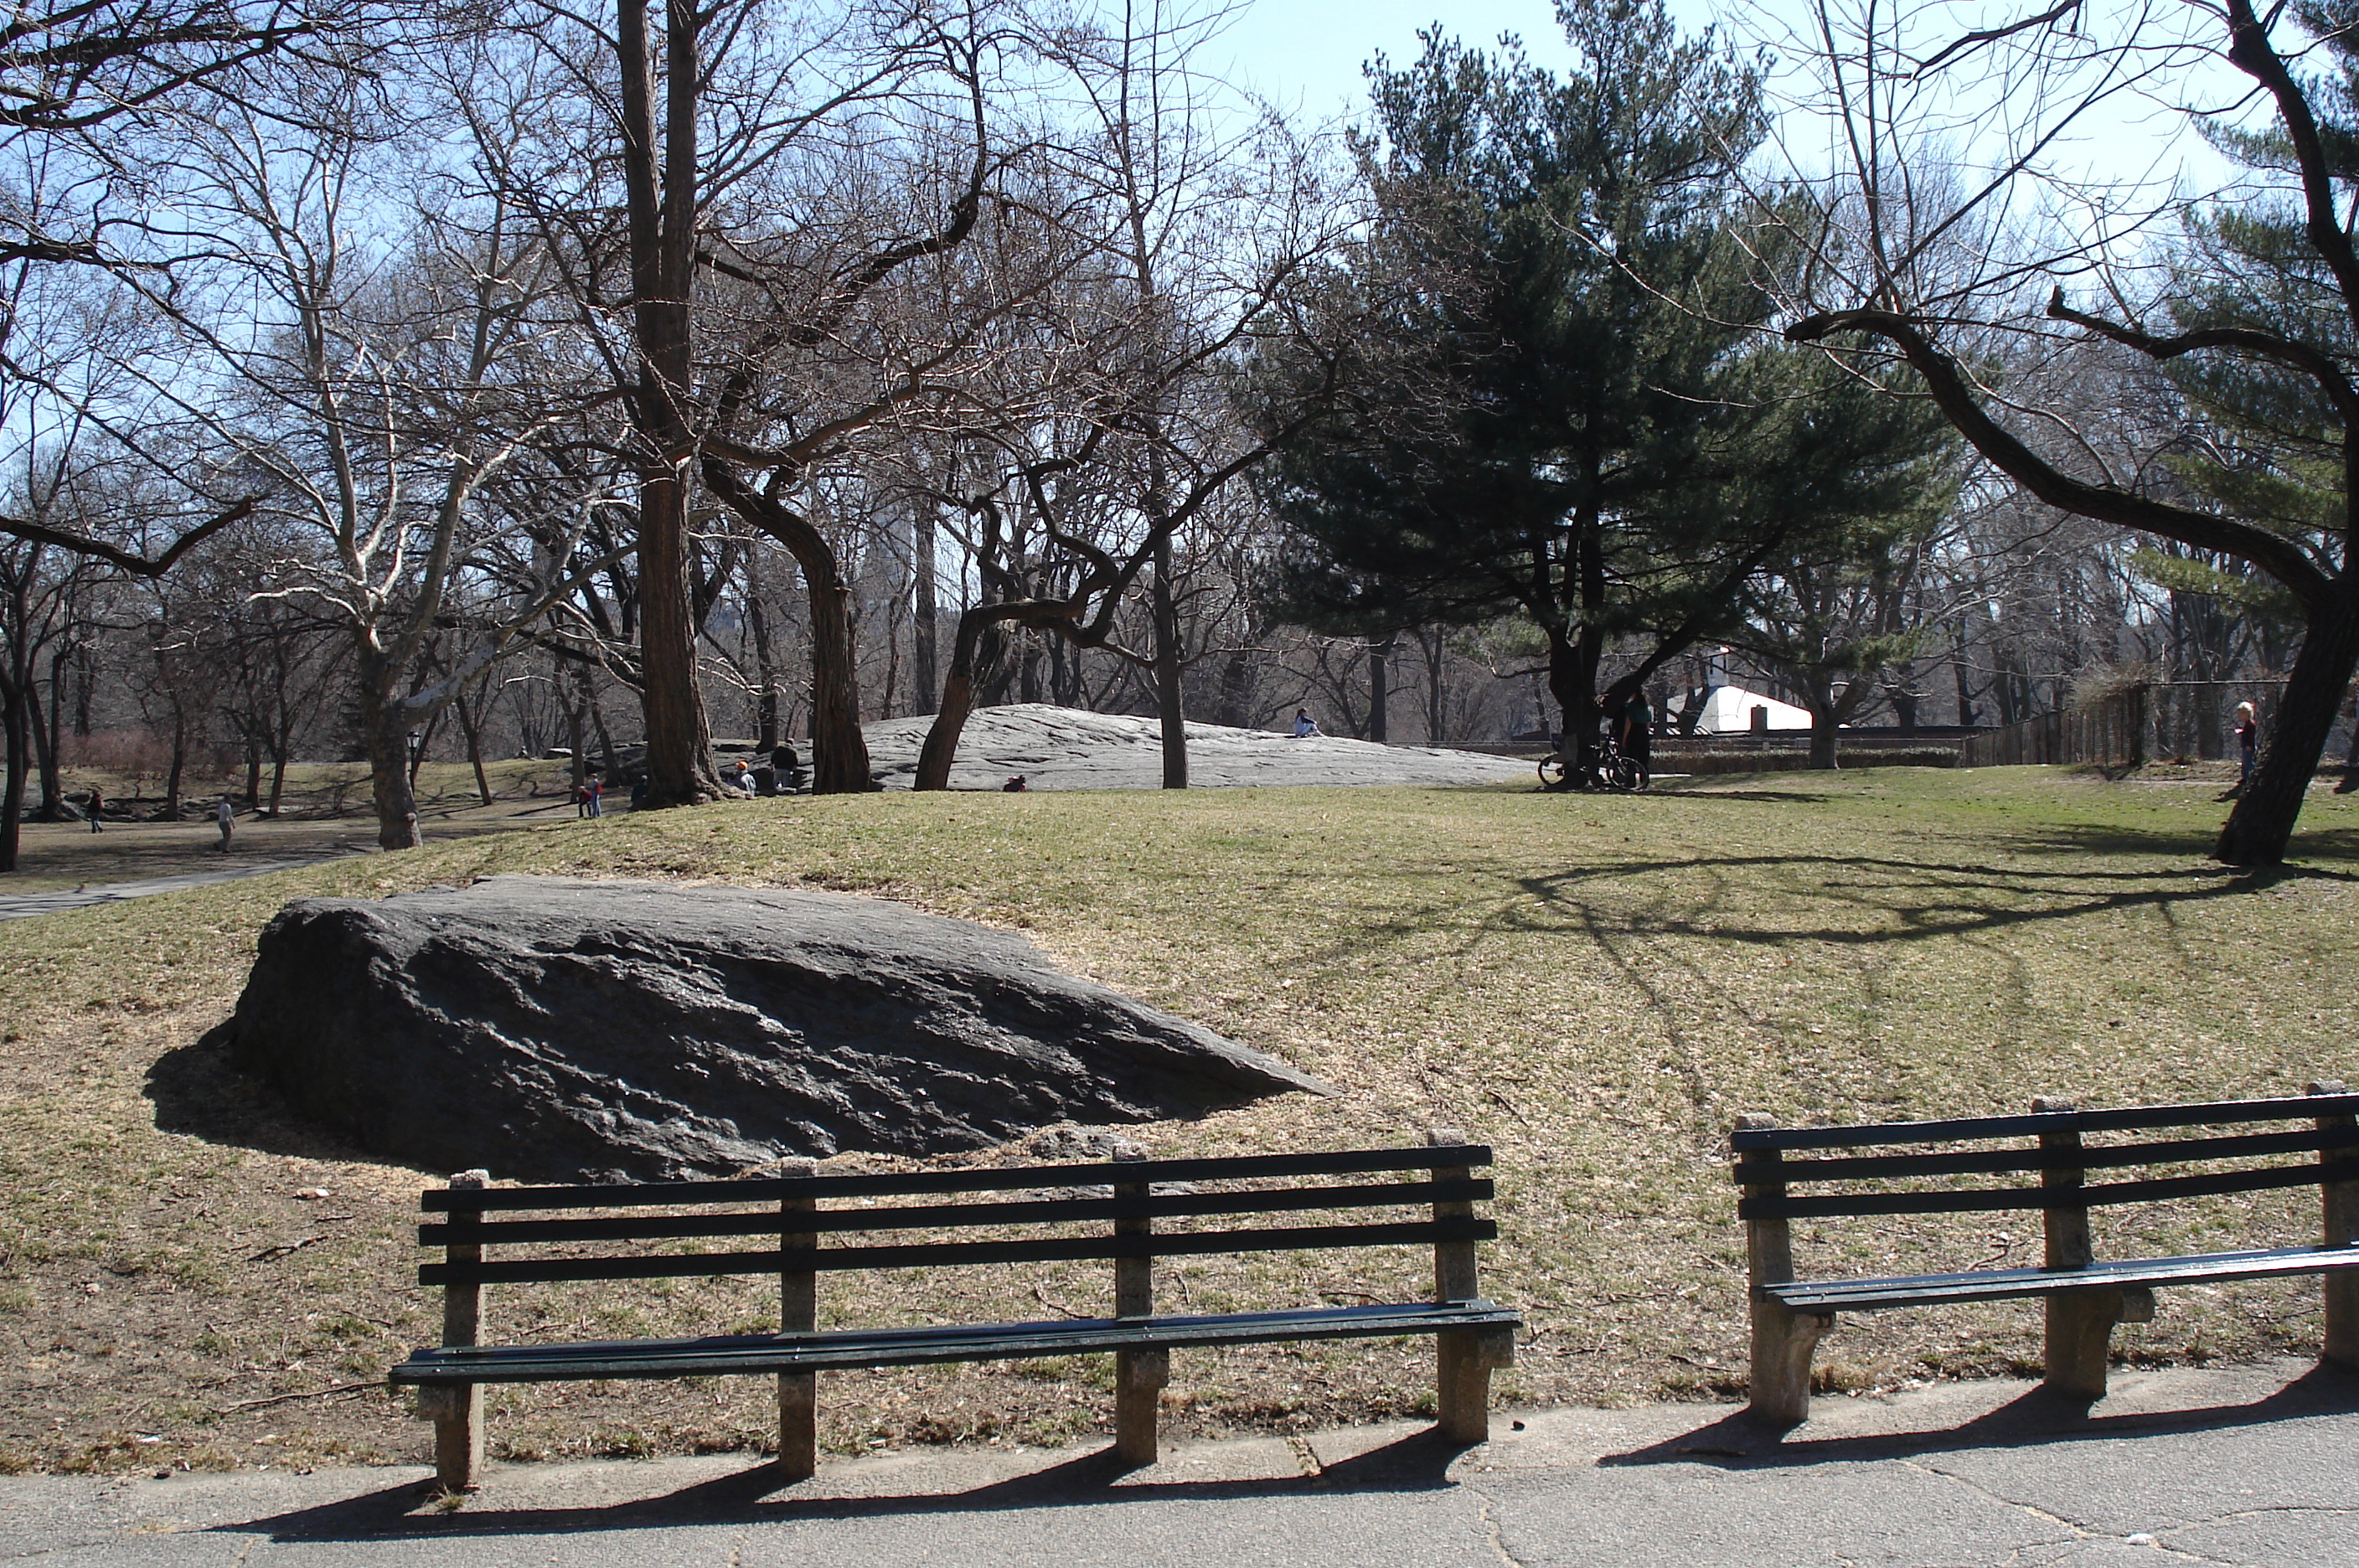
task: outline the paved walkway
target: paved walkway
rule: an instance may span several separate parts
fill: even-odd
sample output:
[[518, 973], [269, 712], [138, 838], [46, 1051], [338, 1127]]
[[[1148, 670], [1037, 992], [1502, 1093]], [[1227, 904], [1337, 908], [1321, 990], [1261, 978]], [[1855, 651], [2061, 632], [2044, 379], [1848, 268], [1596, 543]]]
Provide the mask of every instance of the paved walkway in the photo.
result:
[[221, 883], [349, 856], [342, 853], [297, 858], [227, 865], [217, 870], [162, 877], [103, 884], [42, 892], [0, 896], [0, 921], [31, 917]]
[[1887, 1400], [1822, 1399], [1813, 1421], [1781, 1443], [1764, 1439], [1715, 1406], [1532, 1412], [1482, 1450], [1453, 1455], [1409, 1426], [1180, 1447], [1154, 1469], [1121, 1475], [1093, 1453], [975, 1450], [909, 1452], [828, 1465], [817, 1480], [782, 1490], [743, 1457], [495, 1468], [484, 1490], [454, 1512], [434, 1508], [419, 1468], [105, 1480], [62, 1477], [0, 1479], [0, 1560], [75, 1568], [1772, 1568], [1810, 1563], [1922, 1568], [2136, 1568], [2199, 1563], [2271, 1568], [2359, 1563], [2359, 1378], [2280, 1368], [2117, 1375], [2115, 1395], [2086, 1416], [2048, 1406], [2025, 1384], [1989, 1383], [1924, 1389]]

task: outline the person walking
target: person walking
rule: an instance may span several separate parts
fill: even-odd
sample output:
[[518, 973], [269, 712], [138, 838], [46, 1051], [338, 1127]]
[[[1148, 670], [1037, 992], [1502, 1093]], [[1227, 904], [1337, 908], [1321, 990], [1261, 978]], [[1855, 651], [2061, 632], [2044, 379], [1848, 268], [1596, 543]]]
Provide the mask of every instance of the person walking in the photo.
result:
[[2240, 702], [2236, 710], [2234, 730], [2239, 751], [2240, 774], [2238, 787], [2240, 791], [2248, 786], [2256, 763], [2258, 727], [2256, 709], [2251, 701]]
[[214, 816], [220, 835], [219, 852], [224, 855], [230, 853], [235, 821], [235, 810], [230, 794], [224, 792], [219, 799], [214, 811]]
[[597, 771], [593, 770], [588, 774], [583, 787], [586, 796], [587, 816], [593, 819], [601, 817], [603, 813], [603, 779]]
[[102, 832], [101, 818], [104, 806], [101, 787], [94, 785], [91, 788], [88, 811], [89, 832], [94, 834]]

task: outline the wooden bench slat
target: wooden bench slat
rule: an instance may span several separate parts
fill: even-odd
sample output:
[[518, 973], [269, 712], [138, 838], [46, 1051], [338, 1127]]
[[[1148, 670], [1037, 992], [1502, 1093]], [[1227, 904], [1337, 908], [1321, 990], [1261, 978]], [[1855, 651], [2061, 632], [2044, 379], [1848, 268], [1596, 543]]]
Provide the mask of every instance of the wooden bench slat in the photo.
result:
[[[2117, 1168], [2197, 1160], [2249, 1158], [2276, 1153], [2311, 1152], [2348, 1143], [2348, 1135], [2314, 1130], [2159, 1140], [2127, 1145], [2087, 1146], [2076, 1150], [2037, 1149], [1954, 1151], [1931, 1154], [1826, 1158], [1780, 1160], [1776, 1167], [1780, 1179], [1788, 1183], [1888, 1179], [1953, 1174], [2003, 1174], [2060, 1169]], [[1750, 1179], [1745, 1166], [1731, 1165], [1732, 1178], [1741, 1182]]]
[[2192, 1127], [2353, 1115], [2359, 1110], [2359, 1094], [2335, 1094], [2256, 1100], [2083, 1111], [2035, 1113], [2017, 1116], [1831, 1127], [1743, 1128], [1730, 1134], [1734, 1150], [1849, 1148], [2034, 1136], [2044, 1133], [2128, 1130], [2180, 1126]]
[[1887, 1214], [2076, 1209], [2315, 1185], [2359, 1179], [2359, 1160], [2341, 1160], [2196, 1176], [2153, 1179], [2060, 1188], [2003, 1188], [1743, 1198], [1737, 1206], [1740, 1218], [1850, 1217]]
[[1496, 1239], [1495, 1221], [1476, 1219], [1343, 1225], [1264, 1228], [974, 1242], [587, 1258], [540, 1258], [421, 1265], [418, 1279], [424, 1285], [487, 1284], [761, 1274], [788, 1271], [837, 1272], [872, 1269], [1319, 1249]]
[[[1406, 1181], [1216, 1192], [1165, 1192], [1140, 1198], [1061, 1198], [1032, 1201], [823, 1210], [797, 1217], [802, 1231], [833, 1233], [1098, 1221], [1124, 1218], [1254, 1214], [1374, 1207], [1492, 1199], [1495, 1184], [1487, 1179], [1450, 1181]], [[486, 1222], [473, 1225], [426, 1224], [418, 1228], [421, 1245], [440, 1245], [460, 1238], [487, 1246], [582, 1241], [637, 1240], [776, 1235], [781, 1228], [776, 1206], [761, 1212]]]
[[1139, 1182], [1156, 1183], [1353, 1174], [1491, 1165], [1494, 1152], [1485, 1145], [1388, 1150], [1312, 1151], [1288, 1155], [1212, 1157], [1138, 1161], [978, 1168], [936, 1171], [726, 1181], [491, 1188], [457, 1193], [432, 1188], [422, 1193], [421, 1207], [430, 1212], [482, 1212], [778, 1202], [785, 1199], [904, 1195]]
[[1521, 1322], [1516, 1312], [1477, 1299], [1466, 1302], [1419, 1303], [1222, 1315], [1107, 1319], [838, 1331], [805, 1335], [711, 1336], [706, 1338], [420, 1350], [388, 1374], [395, 1384], [562, 1380], [835, 1369], [961, 1361], [1037, 1358], [1146, 1345], [1169, 1348], [1329, 1338], [1401, 1337], [1466, 1329], [1513, 1329]]
[[1800, 1281], [1762, 1286], [1756, 1293], [1798, 1312], [1880, 1309], [1984, 1300], [2029, 1298], [2078, 1290], [2177, 1285], [2228, 1279], [2252, 1279], [2317, 1273], [2359, 1268], [2359, 1246], [2343, 1247], [2305, 1247], [2137, 1260], [2101, 1261], [2079, 1269], [2054, 1271], [2034, 1269], [1977, 1270], [1949, 1274], [1842, 1280]]

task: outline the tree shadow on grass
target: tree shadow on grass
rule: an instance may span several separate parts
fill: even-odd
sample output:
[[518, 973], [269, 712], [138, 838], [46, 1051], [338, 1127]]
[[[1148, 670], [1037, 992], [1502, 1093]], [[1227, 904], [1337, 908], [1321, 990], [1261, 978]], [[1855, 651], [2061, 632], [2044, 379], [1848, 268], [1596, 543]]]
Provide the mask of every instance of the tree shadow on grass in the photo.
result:
[[[1769, 868], [1819, 874], [1817, 893], [1878, 917], [1897, 917], [1900, 924], [1870, 929], [1750, 924], [1723, 909], [1698, 915], [1625, 922], [1625, 934], [1692, 937], [1774, 945], [1817, 941], [1841, 946], [1872, 946], [1990, 933], [2014, 927], [2245, 896], [2291, 879], [2318, 877], [2354, 880], [2342, 873], [2283, 866], [2241, 871], [2224, 867], [2169, 866], [2122, 871], [2056, 870], [1888, 860], [1869, 856], [1784, 855], [1709, 856], [1579, 867], [1515, 880], [1538, 908], [1571, 908], [1585, 926], [1597, 925], [1593, 909], [1575, 895], [1587, 883], [1656, 875]], [[1868, 878], [1889, 873], [1902, 880], [1877, 878], [1852, 887], [1827, 877], [1845, 870]], [[2040, 900], [2030, 907], [1996, 905], [2000, 897]], [[1869, 891], [1897, 898], [1865, 898]]]
[[406, 1483], [330, 1504], [214, 1528], [220, 1533], [260, 1534], [279, 1541], [353, 1541], [392, 1539], [571, 1534], [728, 1523], [773, 1523], [1016, 1511], [1111, 1503], [1274, 1499], [1293, 1496], [1437, 1491], [1451, 1486], [1447, 1469], [1465, 1449], [1426, 1431], [1321, 1469], [1316, 1475], [1250, 1480], [1166, 1481], [1138, 1475], [1105, 1449], [962, 1490], [875, 1496], [827, 1495], [831, 1475], [783, 1489], [769, 1462], [647, 1497], [591, 1507], [498, 1507], [499, 1472], [466, 1508], [450, 1512], [419, 1510], [433, 1493], [432, 1481]]

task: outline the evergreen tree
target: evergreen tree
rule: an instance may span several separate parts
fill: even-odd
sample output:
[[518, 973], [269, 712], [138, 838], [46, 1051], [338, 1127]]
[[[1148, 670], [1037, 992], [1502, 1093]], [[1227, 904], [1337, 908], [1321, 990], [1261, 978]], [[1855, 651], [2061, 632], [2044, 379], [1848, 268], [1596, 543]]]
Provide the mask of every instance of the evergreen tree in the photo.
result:
[[[1732, 226], [1733, 167], [1758, 139], [1762, 119], [1758, 77], [1705, 35], [1682, 38], [1659, 0], [1562, 0], [1558, 12], [1585, 66], [1566, 78], [1532, 67], [1512, 44], [1491, 55], [1429, 32], [1422, 58], [1404, 71], [1371, 66], [1377, 131], [1359, 147], [1378, 216], [1339, 285], [1391, 301], [1392, 347], [1338, 415], [1286, 451], [1266, 487], [1295, 545], [1279, 586], [1288, 614], [1335, 630], [1527, 615], [1547, 639], [1549, 686], [1582, 762], [1602, 720], [1678, 651], [1730, 624], [1745, 580], [1801, 536], [1895, 501], [1889, 491], [1932, 439], [1922, 416], [1886, 398], [1810, 399], [1843, 384], [1827, 366], [1766, 336], [1771, 299]], [[1602, 693], [1600, 667], [1610, 648], [1639, 654]]]

